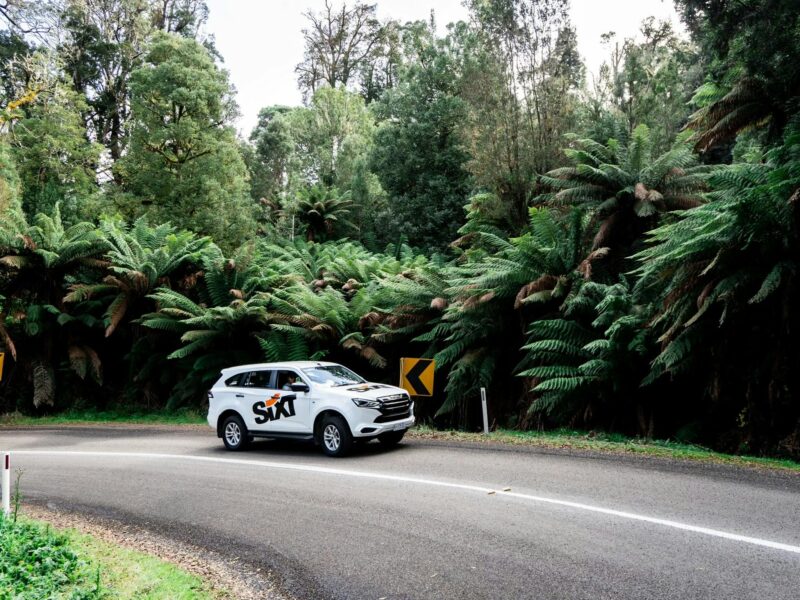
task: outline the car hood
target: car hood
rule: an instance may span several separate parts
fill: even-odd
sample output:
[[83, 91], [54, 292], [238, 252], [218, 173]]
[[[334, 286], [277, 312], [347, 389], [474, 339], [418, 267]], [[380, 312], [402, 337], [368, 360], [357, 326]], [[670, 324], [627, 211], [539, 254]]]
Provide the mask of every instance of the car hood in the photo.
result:
[[398, 394], [409, 395], [404, 389], [386, 384], [373, 383], [369, 383], [347, 385], [338, 387], [329, 387], [322, 385], [315, 386], [317, 390], [329, 394], [351, 398], [375, 399]]

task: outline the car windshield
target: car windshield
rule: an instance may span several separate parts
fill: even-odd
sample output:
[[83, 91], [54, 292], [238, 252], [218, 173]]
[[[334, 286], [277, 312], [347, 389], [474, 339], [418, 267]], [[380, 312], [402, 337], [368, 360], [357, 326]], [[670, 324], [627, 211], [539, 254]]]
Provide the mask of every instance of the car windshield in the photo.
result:
[[331, 365], [329, 366], [320, 366], [311, 368], [303, 369], [304, 372], [312, 382], [329, 386], [342, 386], [350, 384], [365, 383], [364, 379], [345, 367], [338, 365]]

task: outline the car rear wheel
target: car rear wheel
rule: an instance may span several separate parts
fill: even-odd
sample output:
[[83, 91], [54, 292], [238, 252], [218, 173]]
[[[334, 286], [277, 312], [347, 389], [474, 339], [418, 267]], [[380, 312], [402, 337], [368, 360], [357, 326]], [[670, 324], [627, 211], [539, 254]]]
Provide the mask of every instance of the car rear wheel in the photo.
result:
[[399, 431], [393, 431], [381, 434], [378, 437], [379, 442], [385, 447], [392, 447], [398, 444], [403, 438], [407, 430], [403, 430]]
[[222, 438], [225, 446], [228, 450], [237, 451], [245, 449], [249, 443], [250, 440], [247, 429], [242, 419], [237, 415], [233, 415], [226, 418], [223, 424], [222, 433]]
[[320, 428], [319, 441], [325, 454], [329, 456], [336, 457], [344, 456], [351, 450], [353, 443], [353, 438], [348, 425], [342, 417], [334, 415], [330, 415], [323, 418]]

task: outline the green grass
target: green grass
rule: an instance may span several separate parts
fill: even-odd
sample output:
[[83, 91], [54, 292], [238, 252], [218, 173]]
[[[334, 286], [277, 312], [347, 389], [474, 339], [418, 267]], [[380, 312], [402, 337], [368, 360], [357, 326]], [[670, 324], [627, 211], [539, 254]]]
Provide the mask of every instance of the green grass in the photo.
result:
[[0, 415], [0, 425], [15, 426], [73, 425], [90, 424], [156, 424], [171, 425], [206, 424], [205, 416], [196, 411], [182, 409], [174, 412], [156, 411], [115, 410], [111, 411], [71, 410], [47, 416], [29, 416], [18, 413], [11, 413]]
[[620, 434], [562, 429], [542, 432], [501, 429], [491, 432], [487, 435], [452, 430], [440, 431], [421, 424], [411, 431], [412, 437], [427, 439], [461, 441], [477, 443], [500, 443], [521, 446], [589, 451], [622, 454], [636, 454], [666, 458], [750, 467], [765, 468], [800, 473], [800, 463], [786, 459], [769, 458], [724, 454], [696, 445], [666, 440], [649, 440], [627, 437]]
[[224, 591], [214, 589], [200, 578], [155, 557], [118, 546], [72, 530], [56, 531], [46, 524], [21, 517], [16, 521], [0, 516], [0, 600], [21, 599], [57, 599], [84, 600], [93, 599], [204, 600], [225, 597]]

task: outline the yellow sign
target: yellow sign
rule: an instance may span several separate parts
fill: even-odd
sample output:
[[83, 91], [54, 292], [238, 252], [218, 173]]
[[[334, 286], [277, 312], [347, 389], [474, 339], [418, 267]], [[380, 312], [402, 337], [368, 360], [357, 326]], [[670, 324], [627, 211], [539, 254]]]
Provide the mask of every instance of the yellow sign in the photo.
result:
[[432, 396], [434, 388], [434, 379], [435, 361], [431, 359], [417, 358], [401, 358], [400, 373], [401, 371], [400, 386], [414, 396]]
[[3, 371], [4, 362], [4, 358], [5, 354], [1, 352], [0, 353], [0, 381], [2, 381]]

